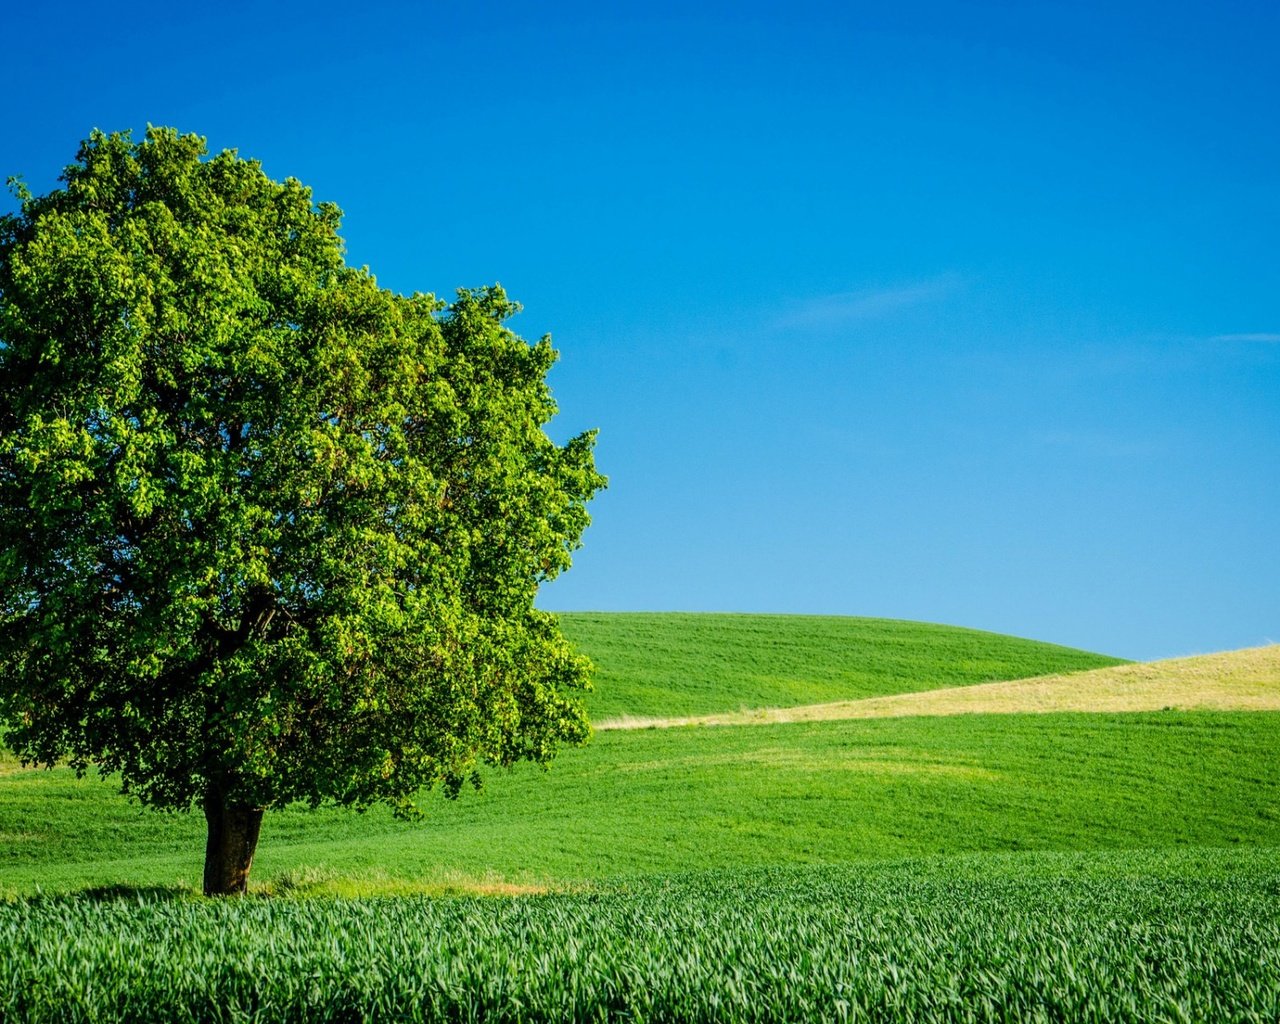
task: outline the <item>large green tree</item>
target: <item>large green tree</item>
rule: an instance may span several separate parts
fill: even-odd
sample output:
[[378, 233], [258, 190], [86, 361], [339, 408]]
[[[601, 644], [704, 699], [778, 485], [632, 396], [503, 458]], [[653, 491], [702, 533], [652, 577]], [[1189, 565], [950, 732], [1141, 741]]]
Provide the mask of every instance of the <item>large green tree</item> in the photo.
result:
[[202, 808], [209, 824], [203, 888], [210, 894], [244, 891], [264, 810], [294, 801], [365, 806], [382, 801], [411, 814], [418, 793], [436, 785], [455, 795], [480, 765], [551, 760], [559, 743], [584, 741], [589, 729], [578, 696], [590, 669], [533, 601], [538, 585], [565, 569], [588, 521], [585, 504], [606, 481], [594, 469], [591, 432], [557, 446], [542, 429], [556, 410], [545, 379], [556, 357], [548, 338], [529, 345], [503, 325], [516, 308], [499, 287], [460, 292], [452, 304], [380, 289], [369, 272], [345, 266], [337, 210], [292, 178], [280, 183], [231, 151], [208, 158], [203, 138], [150, 128], [140, 143], [126, 134], [93, 134], [47, 196], [16, 187], [21, 208], [0, 220], [0, 722], [23, 761], [118, 773], [125, 791], [157, 809]]

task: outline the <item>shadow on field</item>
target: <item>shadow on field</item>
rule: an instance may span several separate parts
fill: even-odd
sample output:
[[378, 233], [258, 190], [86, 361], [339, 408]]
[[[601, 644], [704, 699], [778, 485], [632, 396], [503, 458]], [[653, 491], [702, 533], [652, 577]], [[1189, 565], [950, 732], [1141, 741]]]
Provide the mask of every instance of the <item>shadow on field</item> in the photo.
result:
[[95, 902], [113, 902], [126, 900], [133, 902], [165, 902], [192, 899], [195, 894], [192, 889], [178, 885], [146, 885], [112, 884], [87, 888], [66, 894], [77, 899]]

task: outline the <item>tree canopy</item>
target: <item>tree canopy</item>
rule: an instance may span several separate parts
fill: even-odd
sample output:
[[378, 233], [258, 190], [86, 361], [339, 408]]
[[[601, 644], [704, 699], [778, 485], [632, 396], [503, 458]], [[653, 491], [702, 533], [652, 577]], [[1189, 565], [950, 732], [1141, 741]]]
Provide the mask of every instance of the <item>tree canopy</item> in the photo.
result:
[[20, 210], [0, 219], [0, 715], [10, 745], [25, 761], [118, 773], [124, 789], [155, 808], [203, 808], [209, 823], [205, 892], [243, 891], [263, 809], [295, 801], [389, 805], [408, 814], [424, 787], [456, 792], [484, 763], [549, 762], [560, 743], [582, 742], [589, 730], [577, 693], [588, 684], [589, 666], [533, 601], [539, 585], [567, 568], [589, 519], [584, 505], [605, 482], [593, 465], [593, 431], [556, 445], [543, 430], [556, 409], [545, 378], [557, 356], [547, 337], [530, 345], [503, 324], [518, 308], [498, 286], [459, 292], [454, 302], [395, 294], [344, 262], [338, 210], [292, 178], [279, 183], [231, 150], [209, 157], [203, 138], [151, 127], [139, 143], [128, 134], [92, 134], [53, 192], [35, 197], [18, 185]]

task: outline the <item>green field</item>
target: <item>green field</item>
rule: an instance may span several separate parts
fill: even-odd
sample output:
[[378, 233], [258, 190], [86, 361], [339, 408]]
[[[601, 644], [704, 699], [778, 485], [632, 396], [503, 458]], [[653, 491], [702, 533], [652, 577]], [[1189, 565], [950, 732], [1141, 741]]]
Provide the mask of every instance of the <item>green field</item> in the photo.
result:
[[[490, 774], [485, 790], [453, 802], [429, 796], [426, 822], [406, 825], [377, 810], [359, 816], [340, 810], [284, 809], [267, 816], [254, 875], [263, 885], [280, 878], [325, 878], [337, 890], [497, 881], [544, 885], [625, 873], [797, 862], [832, 862], [953, 850], [1071, 848], [1072, 828], [1114, 846], [1113, 822], [1125, 816], [1126, 797], [1094, 825], [1044, 816], [1047, 800], [1075, 800], [1081, 789], [1063, 764], [1040, 759], [1043, 749], [1062, 748], [1065, 763], [1083, 757], [1078, 776], [1100, 755], [1089, 746], [1095, 733], [1142, 777], [1150, 760], [1169, 761], [1160, 720], [1133, 733], [1091, 722], [1078, 737], [1078, 722], [994, 719], [984, 724], [938, 720], [758, 727], [752, 729], [600, 732], [586, 748], [565, 750], [548, 774], [529, 767]], [[593, 716], [715, 710], [879, 695], [1112, 664], [1116, 660], [1060, 647], [970, 630], [884, 620], [769, 616], [566, 615], [566, 629], [600, 665]], [[203, 848], [201, 815], [158, 815], [117, 796], [111, 781], [75, 779], [70, 771], [17, 771], [10, 765], [0, 809], [0, 893], [109, 884], [166, 885], [195, 878]], [[1142, 786], [1159, 812], [1124, 826], [1139, 846], [1167, 830], [1163, 806], [1182, 792], [1193, 771], [1183, 742], [1166, 770]], [[1198, 842], [1226, 841], [1218, 813], [1207, 807]], [[1256, 729], [1257, 719], [1197, 721], [1196, 729]], [[1110, 789], [1105, 782], [1088, 787], [1090, 808]], [[1272, 734], [1240, 739], [1252, 753]], [[1191, 748], [1216, 745], [1193, 730]], [[671, 705], [657, 702], [667, 686]]]
[[204, 902], [124, 899], [48, 899], [0, 905], [0, 1020], [56, 1024], [98, 1021], [599, 1021], [1052, 1021], [1274, 1021], [1280, 1008], [1280, 869], [1273, 858], [1249, 852], [1158, 852], [1105, 855], [1000, 855], [843, 868], [766, 869], [639, 879], [542, 897]]
[[[1280, 711], [1172, 711], [944, 715], [599, 732], [585, 748], [564, 750], [550, 770], [492, 771], [482, 792], [426, 797], [424, 822], [400, 823], [387, 813], [291, 808], [268, 813], [253, 873], [258, 898], [211, 905], [193, 897], [204, 851], [201, 817], [152, 813], [118, 796], [111, 781], [0, 765], [0, 1020], [405, 1020], [1280, 1020]], [[878, 696], [1115, 664], [1115, 659], [990, 634], [882, 620], [585, 614], [566, 617], [566, 629], [601, 664], [592, 717], [690, 714]]]
[[1051, 644], [956, 627], [884, 619], [808, 616], [648, 613], [573, 613], [560, 616], [565, 634], [597, 663], [595, 691], [587, 700], [592, 717], [688, 715], [767, 707], [783, 707], [887, 695], [1094, 668], [1122, 663], [1117, 659]]
[[[1198, 714], [986, 716], [887, 719], [716, 729], [639, 730], [602, 733], [586, 748], [566, 752], [547, 774], [531, 767], [491, 776], [484, 792], [429, 800], [426, 821], [404, 824], [384, 812], [290, 809], [267, 816], [254, 872], [260, 885], [302, 878], [332, 892], [394, 891], [489, 880], [543, 886], [631, 874], [795, 863], [840, 863], [906, 856], [1007, 850], [1080, 850], [1195, 845], [1280, 844], [1280, 712]], [[0, 808], [0, 887], [11, 892], [75, 889], [89, 885], [170, 885], [198, 880], [205, 822], [197, 815], [160, 815], [122, 800], [107, 782], [75, 780], [70, 771], [14, 773], [3, 780], [5, 798]]]

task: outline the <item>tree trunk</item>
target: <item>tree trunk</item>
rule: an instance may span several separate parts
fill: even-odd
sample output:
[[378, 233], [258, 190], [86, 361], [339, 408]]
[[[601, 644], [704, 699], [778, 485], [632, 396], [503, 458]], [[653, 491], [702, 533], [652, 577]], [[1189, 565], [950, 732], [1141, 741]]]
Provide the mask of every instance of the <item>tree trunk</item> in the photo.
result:
[[205, 896], [242, 894], [246, 892], [252, 860], [258, 839], [264, 808], [229, 803], [221, 793], [211, 787], [205, 798], [204, 808], [208, 827], [203, 886]]

